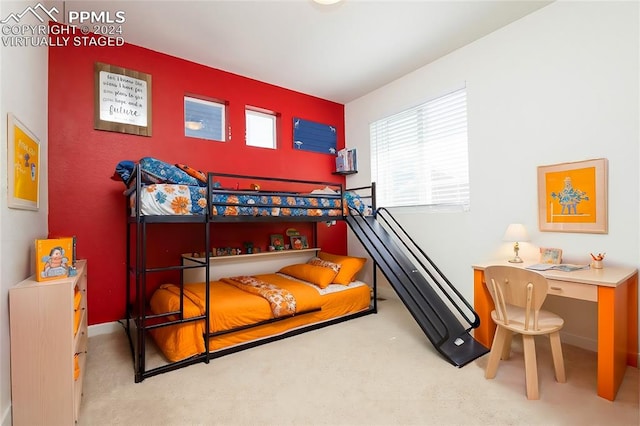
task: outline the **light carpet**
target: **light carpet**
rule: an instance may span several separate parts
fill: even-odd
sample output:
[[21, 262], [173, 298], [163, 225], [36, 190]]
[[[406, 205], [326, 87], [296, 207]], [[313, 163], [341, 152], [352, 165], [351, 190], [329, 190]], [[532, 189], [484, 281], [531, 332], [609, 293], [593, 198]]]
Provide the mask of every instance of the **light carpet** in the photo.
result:
[[639, 370], [629, 366], [616, 400], [611, 402], [596, 396], [596, 353], [563, 344], [567, 381], [563, 384], [555, 382], [548, 338], [537, 339], [540, 400], [530, 401], [526, 397], [523, 355], [520, 339], [515, 339], [511, 359], [501, 362], [495, 380], [484, 379], [487, 354], [462, 368], [453, 367], [436, 352], [404, 306], [395, 296], [379, 302], [379, 313], [356, 319], [244, 351], [149, 378], [138, 384], [134, 383], [133, 364], [125, 331], [90, 338], [79, 425], [447, 425], [640, 425], [639, 398]]

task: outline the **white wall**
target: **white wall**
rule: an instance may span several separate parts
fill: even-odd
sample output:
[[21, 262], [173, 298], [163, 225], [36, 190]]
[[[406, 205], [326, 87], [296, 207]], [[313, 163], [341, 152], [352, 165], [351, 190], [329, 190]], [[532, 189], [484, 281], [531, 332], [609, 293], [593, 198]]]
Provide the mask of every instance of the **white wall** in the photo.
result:
[[[10, 400], [10, 350], [8, 300], [8, 289], [33, 273], [32, 250], [35, 238], [47, 237], [47, 215], [48, 211], [47, 184], [47, 49], [31, 47], [5, 47], [3, 42], [0, 46], [0, 188], [0, 250], [2, 262], [0, 272], [0, 425], [11, 425]], [[38, 212], [33, 211], [9, 209], [7, 201], [7, 115], [11, 111], [40, 141], [40, 162], [41, 166], [40, 185], [40, 208]], [[0, 6], [0, 16], [3, 20], [10, 12], [21, 12], [28, 5], [35, 5], [35, 2], [9, 2], [1, 1]]]
[[[640, 262], [639, 101], [639, 32], [640, 12], [638, 2], [568, 2], [558, 1], [377, 90], [345, 106], [347, 146], [358, 148], [360, 172], [348, 178], [348, 186], [366, 185], [370, 180], [369, 122], [447, 92], [466, 82], [468, 100], [471, 212], [430, 214], [398, 209], [392, 211], [418, 243], [469, 300], [473, 301], [473, 276], [470, 264], [481, 261], [508, 257], [512, 245], [500, 241], [508, 223], [521, 222], [527, 226], [532, 242], [522, 245], [521, 256], [535, 258], [539, 246], [562, 248], [567, 262], [588, 263], [590, 252], [607, 252], [606, 263], [638, 267]], [[593, 234], [538, 232], [536, 166], [603, 157], [609, 159], [609, 231], [607, 235]], [[587, 343], [585, 347], [595, 348], [595, 305], [565, 305], [566, 333], [574, 336], [573, 344]], [[349, 244], [350, 253], [364, 253], [356, 239], [351, 237]], [[584, 318], [589, 327], [579, 326]]]

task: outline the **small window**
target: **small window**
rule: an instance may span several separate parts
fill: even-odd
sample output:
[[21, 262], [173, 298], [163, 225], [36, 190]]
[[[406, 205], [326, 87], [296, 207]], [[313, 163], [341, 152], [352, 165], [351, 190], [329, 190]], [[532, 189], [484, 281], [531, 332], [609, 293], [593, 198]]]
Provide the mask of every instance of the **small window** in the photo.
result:
[[263, 112], [250, 109], [246, 109], [246, 142], [247, 146], [251, 146], [265, 148], [276, 149], [277, 145], [277, 116], [273, 113]]
[[224, 103], [209, 101], [201, 99], [185, 96], [184, 100], [185, 122], [185, 136], [223, 142], [225, 141], [226, 106]]

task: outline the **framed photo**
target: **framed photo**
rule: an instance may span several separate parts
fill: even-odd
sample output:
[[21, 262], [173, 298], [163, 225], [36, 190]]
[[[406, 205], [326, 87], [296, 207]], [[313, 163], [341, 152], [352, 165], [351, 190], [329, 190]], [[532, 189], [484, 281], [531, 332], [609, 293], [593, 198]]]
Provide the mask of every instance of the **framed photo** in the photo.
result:
[[273, 246], [275, 250], [283, 250], [284, 248], [284, 238], [283, 238], [282, 234], [274, 234], [270, 235], [270, 246]]
[[152, 136], [152, 116], [151, 112], [152, 100], [152, 94], [151, 75], [117, 66], [96, 62], [94, 66], [94, 129], [103, 130], [145, 136]]
[[38, 210], [39, 206], [40, 149], [39, 140], [33, 133], [12, 114], [8, 114], [7, 138], [8, 146], [8, 207], [17, 209]]
[[540, 248], [540, 263], [551, 264], [558, 264], [562, 263], [562, 250], [554, 248]]
[[291, 243], [291, 247], [298, 250], [301, 249], [305, 249], [309, 248], [307, 237], [302, 235], [297, 235], [295, 236], [291, 236], [290, 239]]
[[539, 226], [540, 231], [595, 233], [608, 233], [607, 202], [607, 176], [608, 164], [607, 159], [594, 159], [583, 161], [558, 164], [538, 167], [538, 192]]

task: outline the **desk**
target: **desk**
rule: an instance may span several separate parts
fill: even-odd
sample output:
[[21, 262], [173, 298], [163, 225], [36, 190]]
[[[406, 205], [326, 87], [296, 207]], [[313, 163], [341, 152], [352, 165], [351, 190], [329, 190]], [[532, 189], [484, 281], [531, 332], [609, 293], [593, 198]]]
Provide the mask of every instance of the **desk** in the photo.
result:
[[[597, 381], [598, 395], [606, 399], [613, 401], [621, 384], [627, 365], [638, 367], [638, 274], [636, 269], [630, 268], [605, 266], [605, 269], [592, 269], [569, 272], [553, 271], [545, 271], [539, 272], [549, 280], [549, 294], [590, 301], [597, 303], [598, 320], [597, 347]], [[495, 307], [484, 282], [484, 268], [491, 265], [506, 265], [520, 267], [524, 267], [528, 264], [514, 264], [503, 261], [478, 263], [474, 265], [474, 308], [480, 318], [480, 325], [474, 332], [474, 338], [487, 347], [491, 346], [496, 327], [491, 318], [491, 312]]]

